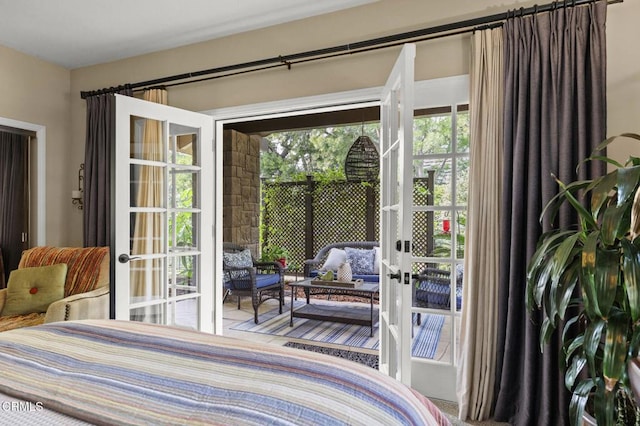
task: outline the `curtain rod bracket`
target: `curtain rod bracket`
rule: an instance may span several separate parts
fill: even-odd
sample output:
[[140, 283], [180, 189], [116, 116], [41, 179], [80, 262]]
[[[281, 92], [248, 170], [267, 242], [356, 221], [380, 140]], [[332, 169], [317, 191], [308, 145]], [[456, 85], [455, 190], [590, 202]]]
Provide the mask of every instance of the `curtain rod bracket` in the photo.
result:
[[284, 59], [282, 55], [280, 55], [279, 58], [280, 62], [285, 65], [286, 65], [288, 70], [291, 70], [292, 66], [292, 64], [291, 62]]

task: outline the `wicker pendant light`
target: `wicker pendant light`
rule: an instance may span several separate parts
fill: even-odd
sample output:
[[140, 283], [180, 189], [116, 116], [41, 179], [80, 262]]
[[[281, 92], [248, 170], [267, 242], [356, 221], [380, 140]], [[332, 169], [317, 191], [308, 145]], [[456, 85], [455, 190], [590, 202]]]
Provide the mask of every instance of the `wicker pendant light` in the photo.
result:
[[364, 134], [364, 122], [363, 124], [362, 135], [357, 138], [348, 151], [345, 162], [345, 175], [347, 180], [360, 182], [378, 179], [379, 175], [379, 154], [376, 146], [370, 138]]

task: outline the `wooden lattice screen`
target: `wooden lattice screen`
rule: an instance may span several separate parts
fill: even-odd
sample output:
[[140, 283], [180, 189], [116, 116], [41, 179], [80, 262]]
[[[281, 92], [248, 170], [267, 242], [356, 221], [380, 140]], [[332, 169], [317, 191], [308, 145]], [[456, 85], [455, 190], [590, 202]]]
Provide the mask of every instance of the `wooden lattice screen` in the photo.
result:
[[[288, 253], [288, 266], [290, 271], [303, 271], [303, 260], [311, 258], [325, 245], [342, 241], [379, 241], [379, 181], [353, 182], [342, 181], [316, 182], [310, 176], [305, 182], [262, 182], [262, 211], [261, 224], [262, 246], [275, 245], [285, 248]], [[433, 247], [433, 212], [415, 212], [414, 217], [414, 253], [425, 256]], [[415, 178], [414, 183], [414, 205], [429, 205], [433, 203], [433, 178]]]

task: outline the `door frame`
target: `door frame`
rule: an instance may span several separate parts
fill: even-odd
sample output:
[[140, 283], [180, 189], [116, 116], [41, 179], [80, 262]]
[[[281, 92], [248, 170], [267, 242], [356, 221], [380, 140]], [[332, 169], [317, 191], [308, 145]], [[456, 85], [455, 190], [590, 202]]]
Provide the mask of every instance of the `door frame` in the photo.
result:
[[35, 165], [36, 169], [33, 171], [35, 175], [35, 184], [32, 189], [35, 193], [33, 199], [34, 203], [30, 206], [30, 217], [31, 226], [29, 240], [30, 246], [39, 246], [46, 245], [46, 205], [46, 127], [42, 125], [0, 117], [0, 126], [5, 126], [20, 129], [32, 131], [36, 132], [36, 140], [35, 153]]
[[[212, 116], [214, 123], [214, 143], [216, 170], [220, 175], [217, 179], [218, 185], [222, 185], [222, 152], [223, 130], [225, 124], [262, 119], [304, 115], [314, 113], [353, 109], [371, 106], [380, 106], [383, 86], [369, 88], [260, 103], [206, 110], [199, 112]], [[455, 378], [456, 365], [444, 366], [440, 363], [412, 359], [412, 388], [428, 396], [452, 401], [456, 401], [455, 388], [455, 380], [450, 380], [452, 376]], [[415, 109], [425, 109], [443, 106], [438, 102], [432, 101], [425, 94], [429, 94], [436, 98], [449, 96], [454, 87], [457, 93], [465, 93], [468, 103], [469, 85], [469, 74], [459, 75], [415, 82], [414, 87]], [[223, 282], [221, 274], [215, 274], [214, 292], [215, 334], [221, 334], [223, 329], [222, 307]], [[216, 212], [215, 231], [216, 236], [214, 241], [216, 253], [222, 253], [222, 213]], [[420, 376], [420, 369], [426, 365], [439, 370], [431, 379]], [[222, 257], [214, 259], [216, 271], [221, 270]], [[220, 198], [215, 205], [222, 205], [222, 188], [218, 187], [217, 193]], [[435, 382], [439, 384], [438, 392], [434, 393], [432, 387]], [[452, 327], [457, 327], [458, 320], [452, 322]]]

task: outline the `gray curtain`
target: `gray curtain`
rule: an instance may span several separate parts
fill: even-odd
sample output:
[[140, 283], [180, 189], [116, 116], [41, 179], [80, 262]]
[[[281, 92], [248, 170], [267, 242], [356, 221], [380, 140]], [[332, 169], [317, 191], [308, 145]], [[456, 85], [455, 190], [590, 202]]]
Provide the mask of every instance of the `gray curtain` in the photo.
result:
[[[110, 245], [110, 214], [111, 204], [110, 199], [111, 165], [112, 147], [115, 142], [115, 94], [102, 94], [93, 96], [87, 97], [87, 111], [84, 182], [84, 219], [83, 238], [85, 247]], [[132, 89], [124, 89], [117, 93], [132, 96]]]
[[27, 214], [25, 196], [26, 198], [25, 185], [27, 177], [26, 159], [28, 147], [28, 136], [5, 132], [0, 132], [0, 247], [3, 259], [5, 276], [0, 278], [0, 288], [4, 287], [11, 270], [17, 269], [23, 248], [22, 233], [25, 229], [25, 219]]
[[503, 193], [499, 298], [495, 419], [518, 425], [560, 425], [568, 423], [569, 394], [564, 385], [564, 373], [559, 362], [560, 337], [558, 332], [541, 355], [539, 347], [539, 329], [543, 319], [537, 312], [530, 316], [526, 310], [526, 268], [541, 233], [553, 226], [565, 227], [577, 222], [568, 211], [560, 212], [558, 223], [538, 222], [543, 206], [559, 191], [551, 172], [565, 182], [602, 175], [606, 167], [600, 162], [589, 163], [576, 172], [578, 162], [590, 155], [595, 146], [606, 137], [606, 47], [605, 36], [606, 2], [598, 2], [584, 6], [562, 9], [527, 17], [515, 17], [505, 22], [505, 100]]

